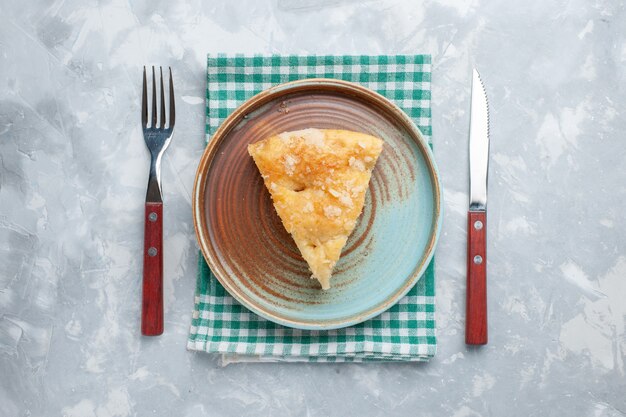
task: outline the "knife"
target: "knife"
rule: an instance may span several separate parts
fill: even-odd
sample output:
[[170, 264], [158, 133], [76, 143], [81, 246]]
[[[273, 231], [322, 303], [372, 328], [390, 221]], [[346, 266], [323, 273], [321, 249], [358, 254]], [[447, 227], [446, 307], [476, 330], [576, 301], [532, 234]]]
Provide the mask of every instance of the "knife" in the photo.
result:
[[487, 317], [486, 264], [487, 259], [486, 248], [487, 212], [487, 189], [489, 146], [489, 118], [487, 96], [478, 71], [473, 69], [472, 81], [469, 144], [470, 196], [468, 216], [467, 274], [466, 325], [466, 344], [473, 345], [486, 345], [488, 340]]

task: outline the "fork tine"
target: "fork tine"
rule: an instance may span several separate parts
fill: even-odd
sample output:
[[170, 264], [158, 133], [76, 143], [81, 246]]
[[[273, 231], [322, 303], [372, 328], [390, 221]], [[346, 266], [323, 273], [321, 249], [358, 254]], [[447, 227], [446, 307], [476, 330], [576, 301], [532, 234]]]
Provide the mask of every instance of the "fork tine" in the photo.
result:
[[157, 97], [156, 90], [155, 73], [155, 69], [153, 65], [152, 70], [152, 122], [151, 126], [152, 128], [156, 128], [157, 124]]
[[148, 112], [147, 105], [147, 88], [146, 73], [146, 69], [144, 65], [143, 73], [143, 77], [142, 100], [142, 112], [141, 117], [142, 123], [142, 127], [145, 128], [147, 127]]
[[169, 67], [169, 76], [170, 104], [169, 129], [173, 128], [175, 123], [175, 108], [174, 91], [172, 75], [171, 67]]
[[165, 102], [164, 87], [163, 80], [162, 67], [160, 67], [160, 100], [161, 104], [160, 113], [160, 128], [163, 129], [165, 128], [166, 119], [165, 108]]

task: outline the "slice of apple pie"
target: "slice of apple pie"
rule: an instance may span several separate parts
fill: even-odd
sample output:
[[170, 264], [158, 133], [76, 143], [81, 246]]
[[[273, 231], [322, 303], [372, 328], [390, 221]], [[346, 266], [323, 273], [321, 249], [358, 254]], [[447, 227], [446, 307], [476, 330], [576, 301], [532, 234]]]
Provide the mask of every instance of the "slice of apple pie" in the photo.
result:
[[364, 206], [365, 196], [374, 166], [383, 148], [383, 141], [367, 134], [344, 130], [309, 129], [283, 133], [249, 145], [248, 150], [258, 168], [271, 195], [274, 206], [286, 229], [290, 233], [312, 272], [312, 277], [319, 281], [323, 289], [330, 289], [330, 278], [333, 270]]

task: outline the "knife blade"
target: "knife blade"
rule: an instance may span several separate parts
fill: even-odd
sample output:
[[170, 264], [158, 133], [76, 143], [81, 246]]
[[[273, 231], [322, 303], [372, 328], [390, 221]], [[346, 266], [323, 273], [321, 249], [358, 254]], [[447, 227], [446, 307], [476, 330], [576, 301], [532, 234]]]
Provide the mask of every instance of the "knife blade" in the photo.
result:
[[489, 115], [487, 98], [484, 86], [477, 70], [473, 69], [472, 78], [469, 143], [470, 197], [468, 215], [467, 275], [466, 318], [466, 344], [475, 345], [485, 345], [488, 340], [487, 317], [487, 273], [486, 266], [487, 258], [486, 247], [488, 162], [489, 156]]

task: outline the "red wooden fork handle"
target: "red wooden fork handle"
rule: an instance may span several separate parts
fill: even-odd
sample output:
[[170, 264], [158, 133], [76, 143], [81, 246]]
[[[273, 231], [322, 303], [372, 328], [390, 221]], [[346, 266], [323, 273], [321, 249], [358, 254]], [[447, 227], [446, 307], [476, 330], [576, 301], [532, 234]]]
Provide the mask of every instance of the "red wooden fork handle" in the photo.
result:
[[478, 211], [469, 210], [468, 215], [467, 289], [466, 312], [466, 344], [475, 345], [486, 345], [488, 340], [487, 319], [486, 258], [486, 211], [482, 210]]
[[143, 272], [143, 285], [142, 308], [141, 330], [143, 335], [150, 336], [155, 336], [163, 333], [163, 268], [162, 239], [163, 223], [162, 219], [163, 209], [163, 202], [146, 202], [145, 209], [144, 257]]

